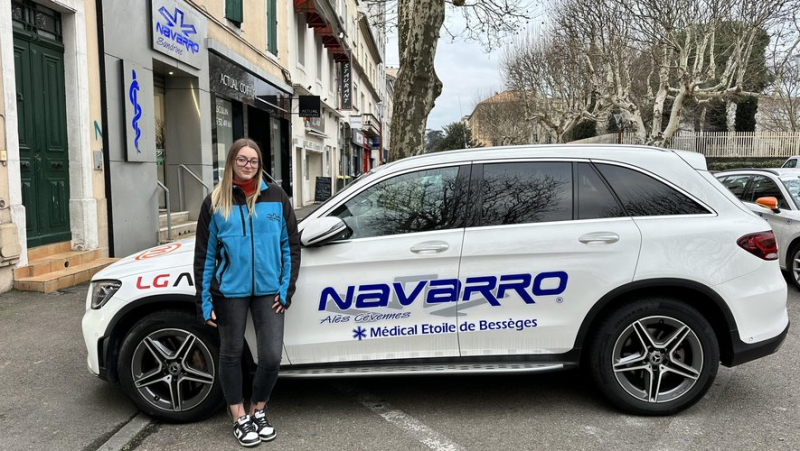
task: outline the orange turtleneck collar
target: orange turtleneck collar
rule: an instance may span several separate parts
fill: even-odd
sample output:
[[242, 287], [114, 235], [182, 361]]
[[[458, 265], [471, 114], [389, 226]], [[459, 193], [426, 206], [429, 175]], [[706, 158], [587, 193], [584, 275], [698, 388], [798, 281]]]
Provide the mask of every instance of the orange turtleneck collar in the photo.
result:
[[232, 180], [233, 185], [238, 186], [243, 190], [248, 197], [254, 194], [257, 190], [255, 177], [254, 177], [248, 181], [243, 182], [239, 182], [235, 180]]

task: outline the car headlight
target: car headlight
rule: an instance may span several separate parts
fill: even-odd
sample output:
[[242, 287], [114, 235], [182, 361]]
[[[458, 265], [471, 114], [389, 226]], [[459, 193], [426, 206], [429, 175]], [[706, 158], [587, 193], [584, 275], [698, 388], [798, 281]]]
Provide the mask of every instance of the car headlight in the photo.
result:
[[91, 306], [92, 309], [99, 309], [118, 291], [121, 286], [121, 282], [117, 280], [100, 280], [94, 282]]

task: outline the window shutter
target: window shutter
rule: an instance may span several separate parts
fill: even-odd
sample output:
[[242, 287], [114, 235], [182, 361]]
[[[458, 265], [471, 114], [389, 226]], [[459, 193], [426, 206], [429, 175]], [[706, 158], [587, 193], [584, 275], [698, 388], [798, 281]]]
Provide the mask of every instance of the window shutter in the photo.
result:
[[277, 0], [268, 0], [268, 22], [267, 26], [268, 32], [268, 51], [272, 54], [277, 56], [278, 52], [277, 33]]
[[243, 0], [226, 0], [226, 8], [225, 17], [235, 23], [240, 24], [243, 22]]

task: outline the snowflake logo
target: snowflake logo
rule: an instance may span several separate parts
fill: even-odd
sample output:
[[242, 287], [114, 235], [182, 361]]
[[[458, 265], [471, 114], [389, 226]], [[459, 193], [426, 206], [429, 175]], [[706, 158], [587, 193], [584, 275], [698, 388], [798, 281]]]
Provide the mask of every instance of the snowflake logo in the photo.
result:
[[365, 338], [366, 338], [366, 329], [365, 329], [360, 326], [357, 327], [357, 328], [353, 330], [354, 334], [352, 338], [357, 339], [360, 341]]

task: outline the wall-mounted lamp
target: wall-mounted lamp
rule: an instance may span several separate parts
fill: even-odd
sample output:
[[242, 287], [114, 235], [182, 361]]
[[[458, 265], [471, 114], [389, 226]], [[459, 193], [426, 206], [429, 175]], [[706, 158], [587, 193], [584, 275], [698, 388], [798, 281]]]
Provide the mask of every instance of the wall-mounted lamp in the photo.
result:
[[169, 71], [168, 73], [170, 76], [174, 74], [174, 72], [173, 71]]

